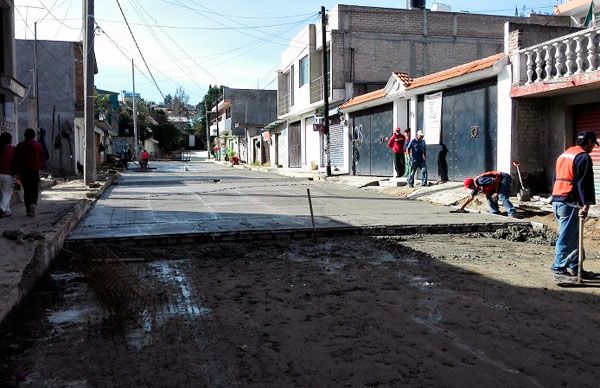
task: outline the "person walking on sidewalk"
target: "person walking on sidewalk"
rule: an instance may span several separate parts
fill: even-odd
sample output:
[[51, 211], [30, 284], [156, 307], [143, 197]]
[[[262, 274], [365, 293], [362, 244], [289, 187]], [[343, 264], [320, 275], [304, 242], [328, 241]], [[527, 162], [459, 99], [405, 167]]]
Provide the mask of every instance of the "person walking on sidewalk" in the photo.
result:
[[473, 201], [475, 197], [479, 192], [483, 192], [486, 196], [490, 213], [495, 214], [500, 214], [498, 200], [501, 201], [505, 209], [510, 217], [517, 217], [516, 211], [509, 198], [512, 178], [509, 174], [503, 172], [493, 171], [488, 171], [474, 178], [465, 178], [464, 183], [465, 187], [472, 191], [470, 195], [458, 210], [458, 212], [464, 212], [467, 205]]
[[405, 165], [404, 146], [406, 140], [399, 127], [397, 127], [394, 131], [387, 144], [388, 147], [391, 148], [394, 155], [395, 177], [403, 177], [405, 170]]
[[7, 132], [0, 133], [0, 217], [7, 217], [11, 216], [10, 203], [14, 186], [14, 178], [11, 172], [15, 152], [15, 148], [12, 144], [12, 135]]
[[426, 154], [426, 144], [425, 144], [423, 132], [420, 129], [416, 134], [416, 138], [411, 140], [407, 148], [411, 161], [411, 171], [407, 181], [409, 186], [410, 187], [414, 187], [414, 176], [417, 169], [421, 169], [421, 186], [427, 186], [427, 179]]
[[[577, 134], [576, 145], [569, 148], [558, 157], [556, 163], [555, 179], [552, 194], [553, 211], [559, 226], [558, 236], [555, 247], [555, 259], [551, 269], [558, 280], [566, 276], [577, 276], [578, 272], [579, 259], [578, 245], [579, 233], [578, 218], [587, 218], [590, 205], [596, 204], [593, 169], [593, 163], [590, 154], [594, 148], [598, 144], [596, 134], [590, 131]], [[598, 278], [597, 274], [587, 271], [582, 271], [582, 279]]]
[[18, 176], [23, 187], [25, 204], [27, 216], [31, 217], [35, 217], [36, 213], [36, 209], [39, 193], [39, 184], [40, 178], [39, 173], [42, 168], [44, 163], [43, 156], [43, 150], [41, 144], [35, 140], [35, 131], [31, 128], [27, 128], [24, 133], [25, 139], [16, 146], [12, 169], [15, 176]]

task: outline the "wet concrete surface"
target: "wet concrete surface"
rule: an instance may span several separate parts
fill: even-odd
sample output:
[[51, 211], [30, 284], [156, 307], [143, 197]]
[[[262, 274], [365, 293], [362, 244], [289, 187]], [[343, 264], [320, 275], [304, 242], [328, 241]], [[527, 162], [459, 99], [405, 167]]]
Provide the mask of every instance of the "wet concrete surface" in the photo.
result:
[[324, 229], [354, 227], [422, 225], [449, 225], [503, 223], [516, 223], [513, 219], [485, 214], [450, 214], [447, 207], [422, 202], [403, 200], [372, 191], [331, 183], [289, 178], [277, 175], [232, 168], [208, 162], [181, 163], [177, 162], [156, 163], [152, 166], [158, 168], [150, 172], [128, 172], [123, 175], [118, 185], [111, 188], [96, 204], [89, 214], [71, 234], [70, 240], [82, 240], [173, 235], [208, 234], [251, 231], [311, 230], [311, 221], [307, 196], [307, 187], [311, 190], [316, 227]]
[[[600, 376], [596, 354], [600, 283], [584, 289], [566, 290], [554, 286], [550, 273], [552, 246], [479, 237], [441, 235], [388, 238], [345, 238], [120, 248], [122, 258], [142, 258], [150, 261], [127, 264], [130, 270], [152, 293], [146, 314], [137, 319], [117, 319], [109, 316], [98, 302], [88, 282], [62, 259], [23, 308], [0, 333], [0, 386], [176, 386], [252, 386], [269, 387], [296, 386], [569, 386], [595, 386]], [[597, 270], [598, 260], [591, 260], [588, 269]]]

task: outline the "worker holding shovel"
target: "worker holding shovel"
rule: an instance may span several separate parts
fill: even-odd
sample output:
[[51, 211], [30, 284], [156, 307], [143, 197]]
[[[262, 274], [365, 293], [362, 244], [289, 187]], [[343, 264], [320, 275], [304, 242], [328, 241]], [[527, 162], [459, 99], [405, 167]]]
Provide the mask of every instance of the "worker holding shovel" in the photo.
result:
[[590, 131], [578, 133], [576, 144], [565, 151], [557, 158], [556, 165], [555, 180], [552, 193], [553, 210], [559, 226], [559, 230], [555, 248], [555, 259], [552, 269], [557, 282], [569, 282], [569, 276], [574, 281], [576, 275], [579, 279], [597, 279], [598, 275], [579, 267], [583, 257], [583, 249], [578, 249], [578, 239], [582, 245], [583, 229], [583, 221], [587, 218], [590, 205], [595, 205], [595, 192], [592, 160], [590, 154], [594, 148], [598, 144], [596, 134]]

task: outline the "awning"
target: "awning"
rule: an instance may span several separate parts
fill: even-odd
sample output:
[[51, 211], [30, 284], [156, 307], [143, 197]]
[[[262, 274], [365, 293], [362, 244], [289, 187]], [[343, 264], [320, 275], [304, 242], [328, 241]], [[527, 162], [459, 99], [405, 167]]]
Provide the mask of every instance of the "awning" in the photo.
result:
[[0, 90], [8, 92], [17, 97], [22, 98], [27, 94], [27, 87], [25, 86], [15, 79], [5, 74], [0, 74]]
[[276, 120], [271, 123], [270, 123], [264, 127], [264, 130], [268, 130], [276, 128], [282, 124], [286, 122], [286, 120], [283, 120], [280, 119]]

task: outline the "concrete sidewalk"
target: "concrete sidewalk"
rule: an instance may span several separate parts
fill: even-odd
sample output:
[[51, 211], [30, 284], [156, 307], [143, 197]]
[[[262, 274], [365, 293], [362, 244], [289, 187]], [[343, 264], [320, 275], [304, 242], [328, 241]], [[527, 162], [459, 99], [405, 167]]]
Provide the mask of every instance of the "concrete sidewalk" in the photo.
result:
[[[19, 304], [49, 267], [51, 262], [62, 248], [65, 238], [85, 214], [97, 197], [101, 195], [113, 179], [101, 183], [100, 187], [91, 189], [84, 186], [81, 180], [75, 180], [57, 184], [42, 191], [38, 203], [36, 218], [26, 217], [24, 205], [15, 201], [11, 204], [12, 216], [0, 219], [0, 288], [0, 325], [8, 314]], [[4, 236], [5, 231], [14, 234], [18, 229], [23, 237], [21, 241], [11, 240]]]

